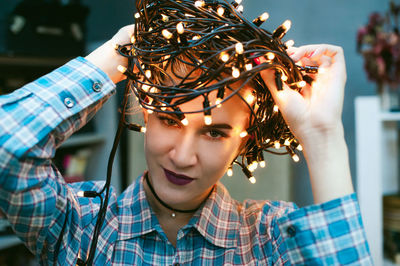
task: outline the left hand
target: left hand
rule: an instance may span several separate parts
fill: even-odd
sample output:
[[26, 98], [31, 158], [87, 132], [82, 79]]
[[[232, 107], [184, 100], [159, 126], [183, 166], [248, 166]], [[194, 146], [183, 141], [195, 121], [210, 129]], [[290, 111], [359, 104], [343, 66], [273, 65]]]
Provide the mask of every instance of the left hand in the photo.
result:
[[[265, 70], [260, 73], [265, 82], [268, 86], [274, 99], [291, 131], [303, 146], [311, 143], [320, 137], [325, 137], [335, 134], [342, 134], [343, 128], [341, 119], [346, 78], [346, 70], [344, 57], [342, 48], [337, 46], [323, 44], [319, 45], [309, 45], [296, 48], [290, 48], [287, 52], [297, 64], [317, 66], [324, 72], [313, 75], [314, 81], [313, 86], [307, 85], [303, 87], [300, 93], [292, 89], [285, 84], [282, 91], [277, 91], [275, 83], [274, 74], [273, 70]], [[266, 59], [260, 58], [262, 62]]]

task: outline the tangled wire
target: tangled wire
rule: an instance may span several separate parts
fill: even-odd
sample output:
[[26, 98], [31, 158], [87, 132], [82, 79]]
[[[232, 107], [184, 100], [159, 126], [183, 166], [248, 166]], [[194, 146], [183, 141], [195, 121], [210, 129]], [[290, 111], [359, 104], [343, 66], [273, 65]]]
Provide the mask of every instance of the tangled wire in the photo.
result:
[[[260, 75], [260, 71], [267, 69], [275, 69], [275, 80], [278, 90], [282, 90], [283, 81], [293, 89], [298, 91], [313, 79], [306, 73], [316, 73], [318, 68], [297, 66], [286, 52], [288, 45], [282, 42], [282, 38], [290, 27], [290, 21], [286, 21], [271, 33], [259, 27], [269, 16], [265, 13], [251, 22], [244, 18], [239, 0], [231, 4], [226, 1], [202, 0], [138, 0], [136, 4], [136, 29], [131, 43], [117, 46], [118, 52], [129, 59], [128, 68], [120, 69], [128, 78], [127, 86], [136, 96], [141, 106], [149, 111], [174, 114], [184, 125], [188, 125], [184, 114], [203, 112], [206, 124], [212, 124], [212, 109], [217, 108], [235, 94], [244, 101], [251, 111], [249, 127], [240, 137], [249, 136], [240, 160], [235, 159], [234, 163], [240, 165], [245, 175], [253, 181], [255, 180], [251, 173], [259, 164], [265, 165], [263, 151], [279, 154], [290, 154], [294, 160], [299, 160], [294, 150], [301, 147], [286, 124], [274, 101], [270, 92]], [[203, 109], [183, 112], [178, 106], [199, 97], [203, 97]], [[239, 92], [249, 82], [253, 90], [254, 101], [246, 100]], [[217, 98], [215, 102], [209, 101], [209, 96], [212, 91], [217, 91]], [[138, 131], [144, 128], [125, 122], [128, 128]], [[283, 145], [287, 152], [277, 152], [270, 149], [279, 149]], [[241, 80], [240, 86], [234, 89], [232, 84]], [[265, 57], [265, 62], [258, 61], [258, 57]]]

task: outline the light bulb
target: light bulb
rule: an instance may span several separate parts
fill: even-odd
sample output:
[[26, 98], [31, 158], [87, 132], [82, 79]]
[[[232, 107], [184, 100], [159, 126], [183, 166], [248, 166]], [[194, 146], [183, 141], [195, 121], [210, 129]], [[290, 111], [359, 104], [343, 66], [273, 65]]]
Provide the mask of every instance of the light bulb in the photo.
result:
[[122, 72], [120, 73], [125, 73], [127, 69], [127, 68], [121, 65], [118, 65], [117, 70], [118, 68], [118, 71]]
[[289, 48], [293, 47], [294, 45], [294, 41], [293, 40], [289, 40], [285, 42], [286, 47]]
[[251, 63], [249, 63], [245, 65], [245, 69], [248, 71], [250, 71], [252, 68], [253, 67]]
[[282, 81], [286, 82], [288, 78], [285, 74], [282, 74], [281, 79]]
[[211, 125], [212, 123], [212, 119], [210, 115], [205, 115], [204, 118], [204, 123], [207, 125]]
[[300, 159], [298, 155], [297, 154], [293, 154], [292, 157], [293, 161], [295, 162], [299, 162]]
[[179, 22], [176, 26], [177, 31], [179, 34], [183, 34], [184, 32], [184, 26], [182, 22]]
[[185, 118], [181, 120], [181, 123], [185, 126], [187, 126], [189, 123], [187, 119], [188, 118]]
[[306, 86], [306, 83], [303, 79], [301, 82], [300, 80], [297, 84], [298, 87], [302, 87]]
[[222, 99], [221, 98], [217, 98], [215, 102], [215, 103], [218, 109], [219, 108], [223, 105], [221, 105]]
[[251, 92], [246, 96], [246, 100], [248, 104], [249, 103], [251, 105], [255, 99], [255, 97]]
[[281, 145], [280, 147], [280, 142], [279, 141], [275, 141], [274, 144], [275, 149], [280, 149]]
[[244, 51], [243, 44], [239, 42], [240, 43], [236, 43], [235, 48], [237, 54], [243, 54]]
[[277, 105], [274, 105], [273, 110], [274, 112], [278, 112], [279, 109]]
[[304, 149], [302, 147], [300, 143], [297, 147], [298, 150], [301, 151]]
[[199, 35], [196, 35], [192, 37], [192, 40], [197, 40], [201, 38]]
[[202, 0], [199, 0], [195, 1], [195, 6], [198, 7], [203, 7], [205, 4], [206, 3]]
[[162, 35], [167, 39], [168, 39], [172, 38], [173, 34], [166, 29], [162, 30]]
[[230, 177], [233, 176], [233, 171], [231, 167], [229, 167], [227, 171], [227, 175]]
[[290, 144], [290, 140], [288, 139], [286, 139], [284, 143], [285, 146], [289, 146]]
[[217, 12], [219, 16], [223, 16], [223, 15], [225, 11], [226, 10], [222, 7], [218, 7]]
[[84, 191], [78, 191], [77, 194], [77, 196], [82, 197], [84, 197]]
[[240, 76], [240, 72], [238, 68], [234, 67], [232, 67], [232, 77], [237, 78]]
[[149, 79], [151, 78], [151, 71], [150, 70], [146, 70], [145, 72], [145, 76]]
[[256, 180], [254, 176], [251, 176], [249, 179], [249, 181], [253, 184], [257, 183], [256, 182]]
[[288, 31], [291, 27], [291, 21], [289, 20], [287, 20], [282, 24], [286, 31]]
[[266, 144], [270, 142], [270, 139], [266, 139], [265, 141], [265, 145]]
[[234, 1], [238, 4], [241, 4], [242, 2], [242, 0], [236, 0]]
[[273, 53], [269, 52], [268, 54], [267, 52], [267, 57], [269, 60], [273, 60], [275, 57], [275, 55]]
[[161, 15], [162, 17], [162, 21], [164, 22], [168, 22], [169, 20], [169, 16], [163, 14]]
[[227, 62], [229, 59], [229, 55], [225, 52], [221, 52], [220, 57], [220, 58], [223, 62]]
[[142, 90], [145, 90], [143, 91], [148, 92], [150, 88], [150, 86], [146, 84], [143, 84], [142, 86]]
[[133, 36], [131, 36], [131, 42], [133, 45], [136, 41], [135, 37]]
[[260, 20], [264, 22], [265, 21], [269, 18], [269, 14], [266, 12], [265, 12], [260, 16]]
[[152, 114], [153, 112], [153, 110], [149, 109], [147, 109], [148, 114]]
[[139, 13], [135, 13], [134, 17], [137, 19], [140, 18], [140, 14]]
[[242, 138], [246, 137], [248, 135], [247, 131], [242, 131], [239, 136]]
[[146, 127], [141, 127], [140, 130], [140, 132], [145, 133], [146, 133]]
[[265, 168], [266, 164], [266, 162], [264, 161], [260, 161], [259, 163], [261, 168]]

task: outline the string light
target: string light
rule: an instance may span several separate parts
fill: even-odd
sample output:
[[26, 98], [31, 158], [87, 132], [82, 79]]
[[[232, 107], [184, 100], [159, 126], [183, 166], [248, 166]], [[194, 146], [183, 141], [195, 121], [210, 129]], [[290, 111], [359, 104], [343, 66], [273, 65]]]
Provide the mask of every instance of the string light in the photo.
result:
[[182, 22], [179, 22], [176, 26], [177, 31], [179, 34], [183, 34], [184, 32], [184, 26]]
[[275, 141], [274, 144], [275, 149], [280, 149], [281, 146], [279, 141]]
[[181, 122], [184, 126], [188, 126], [189, 122], [186, 117], [185, 118], [181, 120]]
[[234, 67], [232, 67], [232, 77], [237, 78], [240, 76], [240, 72], [238, 68]]
[[230, 177], [234, 176], [233, 175], [233, 172], [232, 167], [229, 167], [227, 171], [227, 175]]
[[137, 19], [140, 18], [140, 14], [139, 13], [135, 13], [134, 17]]
[[274, 54], [270, 52], [268, 54], [267, 52], [267, 57], [269, 60], [273, 60], [275, 58], [275, 54]]
[[162, 31], [162, 35], [167, 39], [171, 39], [173, 35], [171, 32], [166, 29], [163, 29]]
[[248, 71], [250, 71], [253, 67], [254, 66], [250, 63], [249, 63], [245, 65], [245, 69]]
[[298, 144], [297, 149], [300, 151], [304, 150], [303, 149], [301, 145], [302, 144]]
[[151, 78], [151, 71], [150, 70], [146, 70], [145, 72], [145, 76], [149, 79]]
[[220, 57], [220, 58], [223, 62], [227, 62], [229, 59], [229, 55], [225, 52], [221, 52]]
[[243, 138], [247, 136], [248, 135], [247, 131], [243, 131], [240, 133], [240, 137]]
[[294, 40], [289, 40], [285, 42], [285, 46], [288, 48], [290, 48], [294, 46]]
[[306, 83], [303, 79], [301, 82], [300, 80], [297, 84], [297, 86], [301, 88], [302, 87], [306, 86]]
[[260, 161], [259, 164], [261, 168], [265, 168], [266, 164], [266, 162], [264, 161]]
[[222, 7], [218, 7], [217, 11], [218, 15], [222, 17], [224, 15], [225, 9]]
[[195, 0], [195, 6], [199, 8], [199, 7], [203, 7], [205, 4], [205, 2], [201, 0], [197, 0], [196, 2]]
[[273, 110], [276, 114], [277, 113], [279, 109], [277, 105], [275, 105], [273, 106]]
[[238, 42], [235, 46], [235, 49], [237, 54], [243, 54], [244, 51], [243, 44], [239, 42], [239, 44]]
[[289, 146], [290, 144], [290, 140], [288, 139], [286, 139], [284, 143], [285, 146]]
[[251, 176], [249, 179], [249, 181], [253, 184], [257, 183], [256, 182], [256, 180], [254, 176]]
[[168, 22], [169, 20], [169, 16], [162, 14], [161, 13], [163, 23], [164, 22]]
[[299, 162], [300, 159], [298, 155], [297, 154], [293, 154], [295, 155], [292, 155], [292, 158], [294, 162]]

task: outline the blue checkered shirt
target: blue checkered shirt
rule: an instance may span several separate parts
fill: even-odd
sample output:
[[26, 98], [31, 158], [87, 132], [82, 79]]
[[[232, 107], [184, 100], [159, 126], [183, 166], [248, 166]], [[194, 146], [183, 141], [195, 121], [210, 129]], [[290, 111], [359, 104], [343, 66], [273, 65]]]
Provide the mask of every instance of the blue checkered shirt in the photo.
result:
[[[147, 200], [143, 188], [143, 177], [139, 177], [119, 198], [112, 190], [109, 205], [99, 239], [94, 261], [95, 265], [287, 265], [295, 264], [312, 265], [371, 265], [372, 263], [355, 193], [321, 204], [298, 209], [294, 204], [277, 201], [260, 201], [248, 200], [240, 203], [232, 199], [222, 184], [218, 183], [214, 191], [194, 215], [187, 225], [178, 230], [176, 248], [169, 242]], [[79, 197], [76, 192], [84, 190], [100, 190], [104, 182], [87, 182], [66, 184], [51, 160], [57, 147], [90, 119], [110, 96], [115, 93], [115, 86], [103, 72], [82, 58], [77, 58], [47, 75], [8, 95], [0, 96], [0, 208], [12, 225], [16, 233], [44, 265], [74, 265], [79, 257], [86, 260], [99, 208], [99, 199]], [[58, 239], [60, 246], [58, 257], [54, 258]]]

